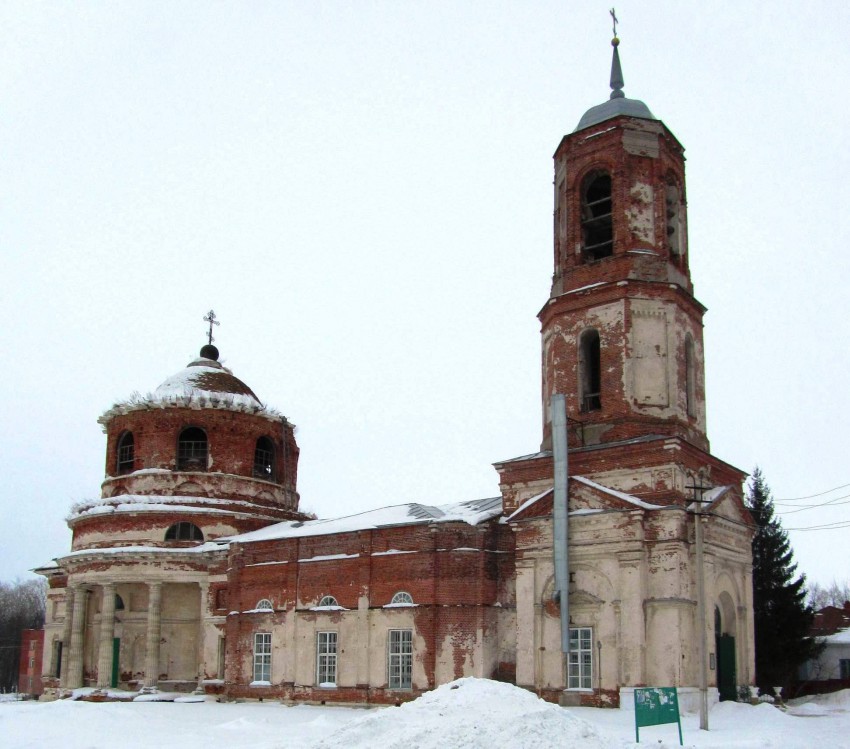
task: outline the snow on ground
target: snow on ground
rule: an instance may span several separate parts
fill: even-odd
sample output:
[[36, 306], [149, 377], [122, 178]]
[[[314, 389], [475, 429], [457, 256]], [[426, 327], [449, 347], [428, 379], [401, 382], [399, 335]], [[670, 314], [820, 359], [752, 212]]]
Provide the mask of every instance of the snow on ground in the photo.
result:
[[571, 746], [580, 746], [586, 749], [606, 749], [610, 744], [610, 739], [602, 737], [592, 724], [554, 705], [544, 702], [531, 693], [503, 683], [479, 679], [465, 678], [440, 687], [416, 700], [393, 709], [379, 711], [363, 716], [317, 744], [315, 749], [347, 749], [351, 747], [380, 747], [384, 749], [440, 748], [465, 749], [490, 749], [494, 747], [534, 747], [538, 749], [560, 749]]
[[[363, 747], [386, 749], [550, 749], [629, 749], [638, 746], [671, 749], [679, 745], [676, 725], [641, 728], [641, 745], [634, 743], [634, 714], [626, 710], [557, 707], [543, 702], [524, 690], [487, 680], [462, 679], [399, 707], [370, 709], [306, 706], [287, 707], [275, 702], [218, 703], [126, 702], [96, 703], [67, 700], [48, 703], [0, 701], [0, 745], [5, 749], [105, 749], [119, 746], [123, 749], [208, 749], [219, 746], [229, 749], [356, 749]], [[715, 706], [710, 713], [710, 731], [700, 732], [698, 715], [686, 714], [682, 719], [685, 746], [701, 749], [850, 749], [850, 689], [839, 693], [795, 700], [785, 712], [767, 703], [754, 706], [728, 702]]]

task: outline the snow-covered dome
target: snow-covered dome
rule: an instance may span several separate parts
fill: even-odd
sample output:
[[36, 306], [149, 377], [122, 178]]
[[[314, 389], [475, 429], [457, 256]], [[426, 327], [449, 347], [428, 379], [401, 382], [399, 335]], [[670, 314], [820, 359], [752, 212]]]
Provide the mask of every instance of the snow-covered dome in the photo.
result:
[[248, 385], [236, 377], [218, 361], [218, 350], [213, 346], [209, 345], [202, 348], [199, 357], [188, 364], [184, 369], [168, 378], [156, 388], [154, 395], [159, 399], [166, 400], [173, 396], [212, 394], [213, 395], [234, 396], [234, 400], [242, 401], [247, 405], [263, 406]]

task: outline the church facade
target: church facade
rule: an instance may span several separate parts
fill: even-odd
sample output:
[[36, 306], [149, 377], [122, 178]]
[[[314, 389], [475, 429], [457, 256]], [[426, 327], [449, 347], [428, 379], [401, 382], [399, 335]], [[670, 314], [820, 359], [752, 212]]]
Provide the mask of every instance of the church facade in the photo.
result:
[[[398, 703], [463, 675], [507, 680], [563, 704], [628, 705], [634, 686], [678, 686], [682, 703], [695, 703], [704, 661], [711, 696], [731, 697], [754, 678], [751, 555], [752, 522], [742, 500], [743, 472], [711, 455], [707, 437], [701, 305], [694, 296], [689, 267], [683, 147], [641, 101], [625, 98], [615, 43], [611, 99], [587, 112], [555, 150], [554, 271], [551, 294], [541, 310], [543, 425], [539, 451], [496, 463], [501, 496], [443, 506], [405, 504], [337, 519], [315, 519], [300, 513], [297, 486], [298, 452], [293, 425], [220, 363], [213, 345], [153, 392], [115, 405], [99, 418], [106, 435], [106, 475], [99, 498], [73, 506], [68, 522], [73, 532], [72, 549], [37, 570], [50, 581], [41, 677], [47, 693], [58, 696], [77, 687], [206, 692], [228, 699], [265, 698], [326, 703]], [[565, 420], [559, 426], [549, 405], [563, 395]]]

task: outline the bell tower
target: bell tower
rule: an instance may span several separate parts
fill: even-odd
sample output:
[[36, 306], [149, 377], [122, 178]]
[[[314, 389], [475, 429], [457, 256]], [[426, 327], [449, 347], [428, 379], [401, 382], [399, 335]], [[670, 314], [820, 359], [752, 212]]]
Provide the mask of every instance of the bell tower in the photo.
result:
[[554, 155], [554, 272], [550, 296], [538, 315], [542, 330], [543, 451], [552, 448], [548, 404], [553, 393], [566, 393], [571, 449], [650, 436], [680, 437], [702, 450], [708, 451], [705, 416], [702, 319], [705, 308], [695, 299], [688, 264], [684, 147], [643, 102], [625, 97], [618, 38], [614, 38], [609, 100], [586, 111], [574, 131], [563, 138]]

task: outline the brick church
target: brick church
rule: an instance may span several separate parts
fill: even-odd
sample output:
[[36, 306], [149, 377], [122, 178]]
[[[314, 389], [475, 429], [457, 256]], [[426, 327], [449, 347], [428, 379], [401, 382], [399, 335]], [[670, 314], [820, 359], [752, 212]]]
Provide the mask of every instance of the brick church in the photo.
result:
[[695, 705], [704, 661], [710, 700], [733, 695], [754, 676], [750, 539], [753, 525], [741, 499], [744, 473], [709, 453], [704, 383], [703, 312], [690, 277], [683, 146], [643, 102], [625, 97], [615, 37], [609, 99], [587, 111], [554, 154], [554, 273], [550, 295], [539, 313], [542, 337], [542, 443], [536, 452], [496, 463], [501, 495], [443, 506], [404, 504], [336, 519], [313, 519], [299, 510], [297, 445], [292, 424], [220, 363], [217, 348], [206, 344], [197, 358], [150, 393], [116, 404], [99, 418], [106, 435], [106, 474], [99, 497], [71, 509], [72, 549], [36, 570], [50, 581], [41, 673], [46, 694], [58, 697], [77, 687], [203, 692], [229, 698], [259, 698], [330, 703], [398, 703], [463, 675], [507, 680], [563, 704], [628, 705], [634, 686], [678, 686], [682, 703]]

